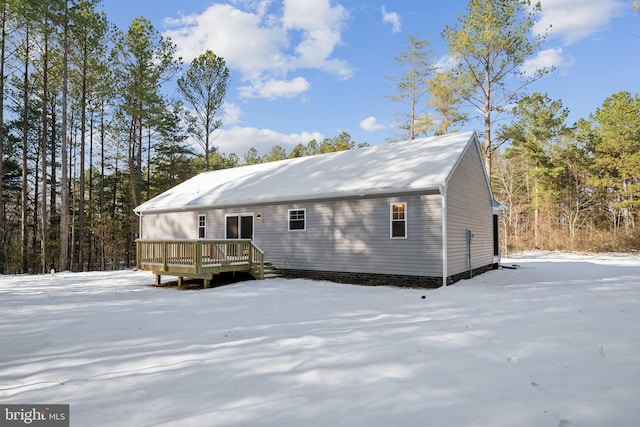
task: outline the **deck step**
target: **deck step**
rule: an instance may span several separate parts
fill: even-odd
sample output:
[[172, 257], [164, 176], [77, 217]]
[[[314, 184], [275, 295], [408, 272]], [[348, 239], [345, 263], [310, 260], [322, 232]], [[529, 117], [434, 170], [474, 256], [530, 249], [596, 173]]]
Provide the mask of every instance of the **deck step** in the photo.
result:
[[265, 279], [269, 279], [283, 277], [283, 275], [280, 270], [269, 261], [264, 261], [264, 277]]

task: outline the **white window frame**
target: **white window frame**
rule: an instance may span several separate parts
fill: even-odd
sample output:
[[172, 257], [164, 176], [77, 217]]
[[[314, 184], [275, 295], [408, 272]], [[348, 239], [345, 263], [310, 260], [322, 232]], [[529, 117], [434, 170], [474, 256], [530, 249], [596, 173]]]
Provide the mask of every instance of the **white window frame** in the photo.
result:
[[[295, 208], [293, 209], [288, 209], [287, 224], [288, 222], [288, 231], [293, 232], [299, 232], [306, 231], [307, 218], [306, 209], [307, 208]], [[292, 229], [291, 226], [291, 213], [294, 211], [302, 211], [303, 213], [303, 219], [302, 217], [303, 224], [303, 228], [301, 229]]]
[[[206, 239], [206, 214], [199, 214], [198, 217], [198, 239]], [[200, 233], [201, 229], [203, 231], [203, 235], [201, 238]]]
[[229, 239], [227, 232], [227, 228], [226, 226], [228, 217], [239, 217], [238, 228], [238, 238], [239, 240], [242, 233], [241, 224], [241, 217], [245, 217], [252, 216], [252, 225], [253, 235], [255, 239], [255, 224], [256, 218], [254, 212], [238, 212], [236, 213], [226, 213], [224, 216], [224, 230], [225, 239]]
[[[391, 239], [407, 239], [408, 235], [408, 207], [407, 202], [391, 202], [390, 205], [390, 235], [389, 233]], [[404, 222], [404, 236], [393, 236], [393, 228], [394, 222]], [[404, 218], [400, 220], [398, 219], [394, 219], [394, 206], [403, 205]]]

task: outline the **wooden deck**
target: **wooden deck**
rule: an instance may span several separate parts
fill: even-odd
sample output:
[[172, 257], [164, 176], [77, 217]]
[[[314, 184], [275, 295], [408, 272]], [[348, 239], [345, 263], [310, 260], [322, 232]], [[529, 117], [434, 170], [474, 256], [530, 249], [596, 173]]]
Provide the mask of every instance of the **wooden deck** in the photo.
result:
[[250, 239], [230, 240], [150, 240], [140, 239], [136, 241], [137, 267], [142, 270], [151, 271], [156, 275], [156, 285], [160, 284], [161, 275], [177, 276], [181, 286], [184, 278], [196, 278], [203, 279], [205, 288], [209, 286], [214, 274], [223, 272], [234, 271], [241, 271], [250, 273], [255, 279], [264, 279], [264, 253]]

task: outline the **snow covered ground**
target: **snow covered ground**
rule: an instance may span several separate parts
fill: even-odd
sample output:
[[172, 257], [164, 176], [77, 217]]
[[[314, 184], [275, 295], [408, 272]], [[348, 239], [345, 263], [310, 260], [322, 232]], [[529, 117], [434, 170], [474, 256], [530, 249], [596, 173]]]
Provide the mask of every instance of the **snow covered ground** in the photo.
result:
[[149, 286], [154, 276], [145, 272], [59, 273], [52, 276], [0, 276], [0, 403], [71, 404], [71, 426], [582, 426], [640, 426], [640, 255], [580, 255], [529, 253], [503, 261], [520, 266], [517, 270], [500, 269], [435, 290], [368, 287], [302, 280], [247, 281], [207, 290], [180, 291]]

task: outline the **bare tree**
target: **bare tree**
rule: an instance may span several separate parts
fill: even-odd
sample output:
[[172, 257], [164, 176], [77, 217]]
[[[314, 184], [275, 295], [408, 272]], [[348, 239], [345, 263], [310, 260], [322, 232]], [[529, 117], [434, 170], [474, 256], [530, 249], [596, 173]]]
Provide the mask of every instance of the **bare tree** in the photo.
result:
[[430, 42], [428, 38], [421, 39], [416, 35], [407, 34], [407, 47], [393, 58], [402, 69], [402, 74], [398, 76], [389, 76], [388, 79], [392, 81], [395, 93], [386, 97], [391, 101], [403, 104], [408, 106], [408, 111], [401, 113], [402, 122], [398, 127], [407, 133], [400, 138], [412, 140], [419, 136], [424, 135], [433, 128], [433, 118], [425, 113], [423, 107], [429, 86], [428, 81], [434, 70], [432, 59], [433, 53], [428, 47]]

